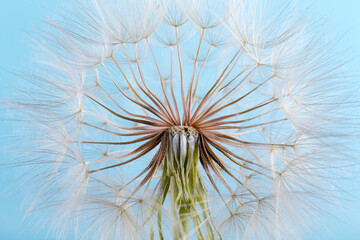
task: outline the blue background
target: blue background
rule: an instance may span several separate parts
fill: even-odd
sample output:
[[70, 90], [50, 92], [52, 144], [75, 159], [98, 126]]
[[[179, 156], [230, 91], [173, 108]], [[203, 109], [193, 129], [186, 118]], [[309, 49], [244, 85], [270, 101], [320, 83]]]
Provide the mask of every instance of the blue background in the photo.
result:
[[[28, 33], [40, 28], [42, 24], [41, 22], [51, 10], [56, 10], [59, 4], [70, 1], [50, 0], [23, 0], [9, 1], [1, 0], [0, 11], [0, 99], [11, 94], [8, 86], [14, 86], [19, 79], [7, 71], [14, 71], [21, 68], [32, 59], [31, 52], [32, 52], [31, 43], [27, 36]], [[56, 239], [51, 235], [47, 235], [47, 230], [36, 226], [34, 220], [23, 219], [24, 210], [20, 207], [24, 197], [21, 186], [12, 183], [18, 178], [19, 170], [13, 169], [0, 169], [0, 240], [32, 240], [50, 239]], [[302, 0], [298, 5], [311, 5], [311, 13], [315, 18], [324, 17], [330, 20], [328, 25], [331, 34], [345, 34], [340, 43], [340, 48], [349, 49], [353, 60], [348, 66], [352, 73], [359, 74], [360, 66], [360, 0], [354, 0], [312, 0]], [[351, 201], [345, 201], [343, 209], [332, 211], [333, 217], [324, 219], [324, 223], [319, 231], [307, 237], [308, 240], [314, 239], [341, 240], [360, 240], [360, 171], [358, 167], [353, 170], [359, 174], [346, 188], [354, 197], [345, 196]], [[0, 154], [0, 164], [10, 160], [7, 154]], [[7, 143], [0, 137], [0, 153], [5, 148]], [[6, 134], [7, 130], [2, 123], [0, 129], [0, 136]]]

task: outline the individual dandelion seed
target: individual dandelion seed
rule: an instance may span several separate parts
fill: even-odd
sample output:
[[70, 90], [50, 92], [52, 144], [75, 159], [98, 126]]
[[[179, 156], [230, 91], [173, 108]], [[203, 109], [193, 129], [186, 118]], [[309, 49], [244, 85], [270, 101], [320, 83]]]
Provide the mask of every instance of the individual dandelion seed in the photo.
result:
[[332, 201], [331, 178], [347, 160], [343, 152], [349, 139], [346, 119], [342, 118], [350, 97], [345, 78], [341, 79], [340, 57], [331, 53], [332, 48], [303, 16], [296, 17], [295, 10], [290, 1], [217, 0], [152, 0], [104, 1], [90, 0], [78, 4], [63, 16], [57, 16], [48, 21], [49, 27], [36, 41], [41, 63], [37, 67], [37, 73], [28, 76], [33, 89], [28, 91], [24, 101], [12, 103], [26, 127], [21, 157], [37, 166], [32, 173], [37, 184], [35, 203], [48, 210], [48, 217], [63, 239], [69, 228], [73, 238], [112, 239], [300, 239], [314, 217], [326, 203]]

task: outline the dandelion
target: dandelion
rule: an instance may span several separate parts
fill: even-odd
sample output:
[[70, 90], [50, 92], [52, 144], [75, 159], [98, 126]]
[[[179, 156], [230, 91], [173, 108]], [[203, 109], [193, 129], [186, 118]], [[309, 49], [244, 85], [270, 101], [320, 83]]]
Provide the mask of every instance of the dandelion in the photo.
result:
[[57, 229], [60, 238], [70, 234], [77, 239], [300, 239], [322, 207], [333, 200], [331, 179], [346, 160], [344, 152], [348, 138], [344, 113], [349, 94], [345, 78], [341, 78], [341, 58], [333, 52], [332, 45], [305, 16], [296, 14], [296, 9], [290, 1], [232, 0], [126, 0], [89, 1], [81, 3], [48, 21], [48, 30], [39, 34], [35, 41], [40, 58], [36, 71], [27, 77], [33, 89], [26, 91], [25, 101], [12, 103], [22, 118], [25, 143], [21, 146], [22, 158], [36, 166], [32, 173], [36, 195], [30, 211], [40, 208], [48, 214], [52, 229]]

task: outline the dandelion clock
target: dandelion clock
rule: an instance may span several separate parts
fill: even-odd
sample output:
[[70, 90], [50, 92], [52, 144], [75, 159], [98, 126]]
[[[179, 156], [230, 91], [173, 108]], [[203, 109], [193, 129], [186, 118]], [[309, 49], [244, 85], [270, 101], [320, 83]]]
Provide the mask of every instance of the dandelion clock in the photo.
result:
[[59, 239], [135, 240], [224, 239], [302, 239], [321, 222], [319, 216], [336, 201], [337, 180], [343, 176], [342, 169], [353, 160], [348, 148], [351, 137], [349, 110], [353, 89], [343, 69], [346, 60], [337, 52], [332, 39], [322, 32], [323, 24], [310, 18], [291, 1], [235, 0], [85, 0], [74, 2], [59, 11], [47, 20], [45, 30], [37, 33], [33, 40], [38, 60], [33, 71], [23, 75], [28, 84], [16, 101], [9, 101], [21, 136], [16, 142], [19, 153], [15, 158], [31, 168], [27, 176], [31, 179], [26, 186], [32, 191], [29, 212], [40, 212], [49, 231], [55, 232]]

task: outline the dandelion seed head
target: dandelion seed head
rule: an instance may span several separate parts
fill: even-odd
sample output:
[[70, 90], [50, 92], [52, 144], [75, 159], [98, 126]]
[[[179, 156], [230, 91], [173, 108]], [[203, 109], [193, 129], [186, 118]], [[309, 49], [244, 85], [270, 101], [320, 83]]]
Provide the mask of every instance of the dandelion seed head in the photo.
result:
[[76, 239], [297, 239], [311, 227], [312, 221], [333, 198], [331, 177], [347, 159], [346, 148], [351, 136], [345, 117], [351, 97], [351, 92], [342, 76], [340, 59], [332, 54], [333, 47], [304, 15], [299, 16], [293, 3], [289, 1], [268, 2], [264, 1], [160, 0], [101, 1], [85, 0], [66, 14], [48, 21], [48, 28], [35, 43], [39, 48], [40, 61], [37, 73], [28, 76], [31, 87], [24, 95], [24, 100], [12, 104], [24, 125], [25, 134], [21, 157], [28, 163], [40, 167], [33, 173], [38, 173], [34, 205], [45, 209], [62, 238], [70, 228]]

